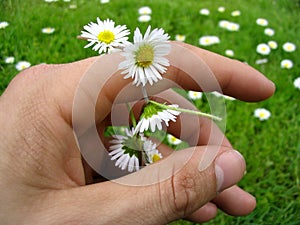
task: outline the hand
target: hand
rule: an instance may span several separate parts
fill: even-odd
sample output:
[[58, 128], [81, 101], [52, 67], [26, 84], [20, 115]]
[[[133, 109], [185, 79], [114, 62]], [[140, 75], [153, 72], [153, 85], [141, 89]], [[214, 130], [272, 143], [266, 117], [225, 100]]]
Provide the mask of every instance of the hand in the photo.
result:
[[[198, 222], [210, 220], [216, 215], [217, 207], [232, 215], [242, 215], [250, 213], [255, 208], [255, 200], [251, 195], [234, 185], [242, 178], [245, 168], [245, 162], [241, 155], [234, 151], [230, 143], [211, 121], [201, 118], [199, 122], [201, 129], [211, 131], [199, 134], [197, 146], [174, 153], [162, 160], [137, 172], [118, 179], [89, 185], [85, 185], [90, 174], [84, 170], [82, 159], [73, 133], [72, 114], [73, 101], [77, 88], [85, 88], [78, 85], [88, 67], [97, 61], [101, 69], [106, 71], [105, 59], [119, 58], [118, 54], [114, 54], [63, 65], [39, 65], [24, 71], [17, 75], [0, 98], [0, 119], [1, 123], [0, 162], [0, 219], [3, 224], [145, 224], [163, 224], [181, 218], [186, 218]], [[258, 72], [247, 65], [186, 44], [173, 43], [202, 58], [215, 75], [224, 93], [246, 101], [259, 101], [271, 96], [274, 91], [274, 85]], [[123, 80], [122, 76], [113, 76], [103, 87], [96, 106], [96, 118], [100, 131], [103, 124], [109, 124], [108, 117], [113, 101], [120, 90], [131, 81]], [[182, 69], [171, 66], [166, 77], [187, 89], [200, 90], [198, 86], [189, 81]], [[221, 149], [213, 162], [205, 167], [200, 163], [205, 151], [213, 151], [217, 148]], [[172, 171], [179, 166], [183, 167], [167, 179], [161, 180], [159, 175], [165, 171]], [[178, 137], [180, 122], [170, 126], [169, 131]], [[178, 101], [179, 96], [168, 90], [165, 95]], [[172, 151], [162, 144], [161, 149], [167, 156]], [[151, 185], [142, 185], [152, 179], [159, 181]], [[123, 185], [126, 182], [135, 184], [138, 180], [141, 185], [137, 186]], [[191, 123], [191, 134], [199, 125]], [[181, 58], [174, 55], [172, 60], [180, 62]], [[169, 87], [161, 85], [158, 92]], [[221, 147], [213, 145], [221, 140]], [[195, 71], [195, 75], [201, 77], [201, 73]], [[186, 134], [186, 141], [190, 141], [190, 136]], [[181, 99], [183, 106], [188, 104]], [[182, 65], [188, 67], [194, 65]], [[187, 155], [193, 156], [187, 159]]]

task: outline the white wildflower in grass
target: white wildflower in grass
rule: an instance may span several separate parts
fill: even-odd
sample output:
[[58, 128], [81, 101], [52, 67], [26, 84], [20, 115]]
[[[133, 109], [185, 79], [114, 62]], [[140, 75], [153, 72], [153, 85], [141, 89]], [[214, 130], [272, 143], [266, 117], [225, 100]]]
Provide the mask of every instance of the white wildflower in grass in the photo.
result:
[[102, 21], [97, 17], [97, 23], [91, 22], [87, 25], [84, 26], [85, 31], [81, 31], [81, 37], [86, 38], [89, 43], [84, 47], [86, 48], [90, 47], [94, 45], [92, 49], [99, 52], [99, 54], [106, 53], [110, 53], [115, 50], [124, 47], [125, 44], [127, 44], [128, 36], [130, 33], [126, 26], [127, 25], [119, 25], [115, 26], [115, 22], [109, 19]]
[[182, 140], [181, 140], [170, 134], [167, 134], [167, 140], [169, 144], [174, 145], [178, 145], [182, 143]]
[[101, 4], [105, 4], [110, 2], [110, 0], [100, 0], [100, 1]]
[[220, 7], [219, 6], [217, 10], [219, 10], [217, 11], [221, 13], [225, 12], [225, 7], [221, 6]]
[[3, 29], [7, 27], [8, 25], [9, 27], [9, 23], [6, 21], [1, 21], [0, 24], [0, 29]]
[[6, 64], [10, 64], [14, 63], [15, 59], [13, 56], [8, 56], [10, 57], [6, 57], [4, 60], [4, 61]]
[[296, 88], [300, 90], [300, 77], [299, 77], [295, 79], [293, 83], [295, 87]]
[[[158, 129], [158, 130], [162, 130], [162, 126], [163, 122], [167, 127], [169, 125], [169, 121], [171, 121], [175, 122], [177, 117], [180, 113], [180, 112], [175, 110], [169, 109], [164, 109], [150, 102], [144, 107], [144, 108], [139, 121], [135, 128], [135, 133], [139, 132], [141, 133], [150, 129], [153, 132]], [[168, 105], [168, 107], [174, 108], [178, 108], [178, 105]]]
[[293, 62], [292, 61], [288, 59], [283, 59], [285, 60], [282, 60], [280, 64], [281, 66], [281, 68], [287, 69], [291, 69], [293, 66]]
[[264, 34], [268, 36], [272, 36], [276, 33], [275, 32], [274, 30], [270, 28], [266, 28], [264, 31]]
[[228, 27], [230, 23], [229, 21], [225, 20], [221, 20], [221, 22], [220, 20], [218, 24], [219, 26], [220, 27], [226, 29], [228, 29]]
[[120, 74], [125, 74], [124, 79], [133, 78], [133, 83], [137, 86], [141, 84], [144, 86], [147, 82], [151, 85], [157, 81], [162, 79], [162, 75], [167, 71], [167, 66], [169, 66], [169, 61], [165, 56], [169, 54], [171, 50], [171, 46], [169, 42], [169, 35], [165, 33], [163, 29], [155, 29], [151, 31], [151, 27], [149, 25], [143, 37], [138, 27], [135, 31], [133, 39], [134, 39], [134, 43], [129, 43], [124, 49], [122, 54], [125, 58], [125, 60], [119, 64], [119, 69], [123, 70]]
[[240, 25], [236, 23], [225, 20], [221, 20], [220, 22], [219, 20], [219, 27], [220, 27], [229, 31], [238, 31], [240, 27]]
[[77, 7], [77, 5], [76, 4], [73, 4], [69, 5], [69, 8], [72, 9], [76, 9]]
[[203, 93], [202, 92], [192, 91], [188, 91], [188, 97], [193, 100], [200, 99], [202, 98]]
[[138, 13], [141, 15], [150, 15], [152, 12], [151, 8], [147, 6], [142, 6], [144, 7], [140, 7], [138, 10]]
[[238, 10], [233, 11], [231, 12], [231, 16], [236, 17], [241, 15], [241, 12]]
[[111, 160], [116, 160], [115, 166], [116, 166], [124, 170], [127, 168], [129, 172], [138, 171], [139, 169], [139, 162], [138, 158], [140, 153], [141, 153], [143, 146], [143, 137], [135, 136], [133, 130], [130, 130], [126, 129], [126, 134], [125, 136], [121, 135], [113, 135], [113, 140], [110, 141], [109, 154], [110, 157], [111, 155]]
[[138, 21], [141, 22], [149, 22], [151, 20], [151, 16], [149, 15], [141, 15], [138, 17]]
[[21, 71], [30, 67], [32, 65], [27, 61], [20, 61], [15, 65], [17, 66], [15, 66], [18, 71]]
[[215, 36], [202, 36], [201, 38], [200, 36], [199, 43], [202, 46], [207, 46], [216, 44], [220, 43], [220, 41], [219, 37]]
[[269, 119], [271, 115], [270, 111], [264, 108], [257, 108], [256, 110], [255, 108], [254, 115], [255, 117], [262, 121], [264, 120], [268, 120]]
[[264, 59], [259, 59], [255, 61], [255, 64], [259, 65], [268, 63], [268, 59], [266, 58], [262, 58]]
[[175, 36], [175, 40], [178, 41], [184, 42], [186, 40], [186, 36], [184, 35], [176, 34]]
[[283, 44], [283, 50], [286, 52], [294, 52], [296, 49], [296, 45], [290, 42], [287, 42]]
[[235, 56], [234, 55], [234, 51], [229, 49], [225, 50], [225, 55], [231, 57]]
[[268, 24], [268, 20], [267, 20], [263, 18], [259, 18], [256, 20], [256, 24], [260, 26], [267, 26]]
[[154, 163], [158, 161], [163, 158], [162, 154], [157, 150], [157, 146], [150, 140], [148, 139], [144, 141], [143, 146], [143, 150], [145, 154], [144, 156], [146, 163], [146, 165]]
[[204, 9], [200, 9], [199, 13], [201, 14], [199, 15], [205, 15], [206, 16], [210, 14], [210, 11], [206, 8], [202, 8]]
[[256, 49], [257, 53], [261, 54], [262, 55], [269, 55], [271, 51], [270, 47], [268, 47], [270, 46], [264, 43], [262, 43], [258, 45]]
[[278, 45], [276, 41], [271, 41], [273, 40], [269, 41], [268, 40], [268, 44], [271, 49], [277, 49], [278, 47]]
[[50, 34], [54, 33], [55, 29], [56, 28], [50, 27], [46, 27], [41, 30], [42, 32], [42, 33], [46, 34]]
[[62, 0], [65, 2], [71, 2], [71, 0]]

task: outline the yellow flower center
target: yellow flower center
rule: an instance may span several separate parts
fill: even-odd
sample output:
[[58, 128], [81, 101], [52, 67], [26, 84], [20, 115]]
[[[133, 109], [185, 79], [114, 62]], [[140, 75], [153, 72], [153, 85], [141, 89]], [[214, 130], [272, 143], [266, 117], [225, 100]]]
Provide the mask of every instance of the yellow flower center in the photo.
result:
[[136, 53], [135, 60], [136, 60], [136, 64], [140, 67], [144, 67], [142, 68], [148, 67], [152, 64], [154, 57], [154, 50], [152, 46], [150, 45], [142, 45], [144, 46], [140, 46]]
[[115, 36], [114, 33], [109, 30], [105, 30], [101, 32], [98, 35], [98, 40], [107, 44], [109, 44], [113, 41], [115, 40]]
[[266, 114], [264, 112], [260, 112], [259, 115], [260, 118], [262, 118], [266, 117]]
[[154, 163], [160, 160], [161, 158], [158, 154], [154, 154], [152, 157], [152, 159], [153, 163]]

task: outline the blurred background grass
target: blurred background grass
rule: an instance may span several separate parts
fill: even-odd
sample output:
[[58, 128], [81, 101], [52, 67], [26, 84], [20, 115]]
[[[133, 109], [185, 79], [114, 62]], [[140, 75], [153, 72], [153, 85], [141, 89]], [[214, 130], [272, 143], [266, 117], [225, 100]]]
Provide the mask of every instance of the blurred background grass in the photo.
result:
[[[224, 55], [225, 49], [232, 49], [235, 54], [233, 58], [246, 62], [265, 74], [268, 78], [274, 81], [277, 87], [275, 95], [267, 101], [256, 103], [246, 103], [238, 101], [226, 101], [227, 121], [226, 134], [236, 149], [240, 150], [246, 158], [247, 164], [247, 173], [239, 185], [257, 197], [257, 207], [253, 213], [247, 216], [235, 218], [221, 213], [212, 221], [206, 224], [300, 224], [299, 169], [300, 147], [300, 109], [299, 105], [300, 91], [293, 86], [294, 79], [300, 76], [299, 54], [300, 44], [300, 9], [298, 0], [190, 0], [176, 0], [172, 1], [156, 0], [112, 0], [106, 4], [100, 4], [99, 0], [72, 0], [68, 2], [61, 1], [49, 3], [39, 0], [1, 0], [0, 5], [1, 9], [0, 20], [9, 22], [9, 26], [0, 30], [0, 94], [4, 91], [10, 81], [18, 72], [15, 68], [15, 63], [24, 60], [28, 61], [33, 65], [44, 63], [66, 63], [97, 55], [90, 49], [82, 49], [86, 42], [76, 38], [86, 23], [96, 20], [96, 17], [113, 19], [118, 24], [126, 24], [132, 32], [138, 25], [144, 32], [149, 23], [154, 27], [163, 27], [173, 40], [176, 34], [186, 35], [186, 42], [194, 45], [199, 46], [199, 38], [204, 35], [216, 35], [221, 39], [221, 44], [204, 47], [209, 50]], [[260, 43], [265, 43], [272, 39], [278, 43], [278, 49], [272, 51], [270, 55], [263, 57], [256, 52], [256, 46]], [[149, 6], [152, 10], [152, 18], [150, 22], [144, 23], [137, 22], [138, 10], [141, 6]], [[219, 28], [218, 23], [222, 18], [240, 24], [240, 31], [232, 32]], [[268, 109], [272, 114], [269, 120], [262, 122], [253, 117], [253, 110], [262, 107]], [[254, 22], [260, 17], [269, 20], [269, 27], [275, 30], [275, 35], [270, 37], [263, 34], [264, 27], [259, 26]], [[286, 42], [293, 42], [297, 47], [296, 51], [291, 53], [284, 52], [281, 45]], [[280, 61], [286, 58], [294, 61], [294, 67], [289, 70], [280, 68]], [[43, 27], [55, 27], [55, 33], [48, 35], [40, 32]], [[14, 64], [5, 64], [4, 59], [8, 56], [14, 56], [16, 61]], [[204, 98], [194, 102], [201, 109], [206, 107]], [[210, 15], [206, 16], [198, 14], [201, 8], [206, 8], [210, 10]], [[268, 63], [257, 65], [255, 61], [262, 58], [268, 58]], [[232, 17], [231, 12], [238, 9], [242, 14], [237, 17]], [[223, 14], [217, 11], [219, 6], [224, 6], [226, 10]], [[193, 224], [185, 221], [177, 221], [171, 224]]]

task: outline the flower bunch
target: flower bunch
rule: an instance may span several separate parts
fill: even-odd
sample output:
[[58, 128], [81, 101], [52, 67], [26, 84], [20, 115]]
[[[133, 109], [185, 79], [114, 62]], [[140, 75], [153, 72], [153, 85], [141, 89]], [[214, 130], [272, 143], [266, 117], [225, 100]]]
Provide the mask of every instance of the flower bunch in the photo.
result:
[[115, 165], [123, 170], [127, 169], [130, 172], [139, 170], [141, 165], [147, 165], [155, 162], [159, 160], [163, 157], [154, 141], [149, 138], [149, 133], [154, 133], [162, 130], [164, 126], [169, 126], [169, 123], [175, 122], [180, 113], [191, 113], [220, 120], [221, 119], [212, 115], [196, 111], [181, 108], [176, 104], [163, 104], [149, 99], [144, 85], [154, 85], [160, 81], [170, 65], [169, 61], [166, 57], [171, 51], [171, 45], [169, 42], [169, 35], [161, 28], [156, 28], [152, 30], [149, 25], [143, 36], [139, 28], [134, 29], [133, 42], [128, 42], [128, 36], [130, 32], [125, 25], [119, 25], [115, 26], [115, 22], [109, 19], [103, 21], [97, 18], [97, 23], [92, 22], [84, 26], [80, 38], [89, 41], [85, 48], [91, 47], [100, 54], [109, 54], [116, 51], [120, 51], [124, 59], [118, 66], [118, 68], [125, 79], [132, 79], [132, 84], [141, 88], [145, 101], [142, 111], [137, 121], [133, 114], [132, 110], [129, 108], [132, 122], [132, 126], [126, 127], [124, 132], [111, 134], [112, 140], [110, 141], [109, 154], [112, 160], [116, 160]]

